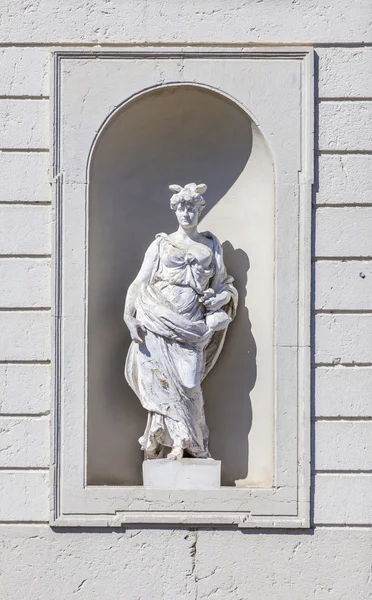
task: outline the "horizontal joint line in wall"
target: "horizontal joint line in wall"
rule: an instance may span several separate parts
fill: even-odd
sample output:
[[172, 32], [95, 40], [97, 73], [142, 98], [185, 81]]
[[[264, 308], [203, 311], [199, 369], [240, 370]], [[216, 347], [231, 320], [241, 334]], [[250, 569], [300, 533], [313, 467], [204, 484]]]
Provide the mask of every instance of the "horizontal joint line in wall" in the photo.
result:
[[0, 519], [0, 525], [10, 526], [11, 525], [21, 525], [34, 526], [36, 527], [41, 525], [48, 526], [49, 526], [49, 521], [41, 520], [8, 520]]
[[372, 47], [372, 43], [364, 42], [326, 42], [322, 43], [314, 43], [313, 45], [314, 49], [319, 48], [331, 48], [335, 47], [346, 48], [365, 48]]
[[0, 205], [6, 205], [15, 206], [13, 205], [20, 206], [51, 206], [51, 201], [4, 201], [0, 200]]
[[45, 417], [49, 417], [50, 415], [50, 411], [45, 411], [47, 412], [35, 413], [1, 413], [0, 411], [0, 422], [2, 418], [26, 419], [39, 419]]
[[51, 254], [0, 254], [0, 259], [7, 259], [11, 258], [18, 259], [18, 258], [25, 259], [23, 258], [38, 259], [51, 258]]
[[341, 204], [335, 203], [318, 203], [314, 202], [313, 205], [314, 209], [321, 208], [368, 208], [372, 207], [372, 203], [367, 202], [363, 203], [339, 203]]
[[172, 47], [195, 46], [204, 46], [208, 47], [219, 46], [242, 46], [253, 47], [257, 46], [280, 47], [284, 46], [289, 47], [304, 46], [316, 48], [331, 48], [336, 47], [359, 48], [368, 48], [372, 43], [364, 42], [316, 42], [312, 41], [304, 42], [295, 42], [291, 41], [285, 42], [249, 42], [245, 41], [235, 42], [208, 42], [204, 41], [198, 42], [189, 42], [185, 41], [179, 42], [140, 41], [124, 42], [80, 42], [76, 41], [66, 42], [4, 42], [0, 43], [0, 48], [14, 47], [25, 48], [59, 46], [72, 48], [77, 47], [97, 48], [114, 47], [120, 48], [135, 47], [168, 46]]
[[313, 315], [322, 314], [347, 314], [345, 315], [354, 314], [372, 314], [372, 309], [316, 309], [311, 311]]
[[49, 521], [37, 521], [36, 519], [33, 521], [27, 521], [26, 519], [17, 521], [15, 520], [11, 520], [7, 521], [6, 519], [0, 519], [0, 525], [29, 525], [27, 526], [32, 525], [35, 527], [39, 527], [40, 525], [44, 525], [49, 526]]
[[[230, 42], [208, 42], [204, 41], [188, 42], [187, 41], [179, 42], [140, 41], [124, 42], [83, 42], [70, 42], [4, 42], [0, 43], [0, 47], [56, 47], [69, 48], [73, 51], [76, 48], [95, 48], [99, 51], [102, 48], [119, 48], [137, 50], [143, 48], [160, 48], [165, 47], [169, 48], [198, 47], [228, 47], [242, 47], [246, 48], [263, 47], [275, 48], [306, 47], [313, 47], [313, 42], [306, 43], [302, 42], [248, 42], [244, 41]], [[331, 47], [338, 45], [335, 43], [331, 43]], [[362, 45], [361, 43], [356, 45]]]
[[340, 363], [342, 362], [332, 363], [318, 362], [316, 363], [312, 363], [311, 367], [330, 367], [334, 368], [341, 367], [370, 367], [372, 366], [372, 362], [364, 362]]
[[330, 365], [327, 363], [316, 363], [318, 364], [313, 364], [312, 367], [314, 369], [328, 368], [330, 366], [335, 367], [339, 366], [347, 368], [353, 367], [358, 368], [369, 368], [372, 364], [372, 363], [355, 363], [357, 364], [352, 363], [348, 363], [339, 365], [335, 365], [335, 364]]
[[0, 95], [0, 100], [49, 100], [50, 98], [49, 96], [39, 95]]
[[1, 360], [0, 358], [0, 365], [18, 365], [16, 364], [23, 365], [48, 365], [52, 364], [50, 359], [44, 360], [46, 359], [34, 359], [26, 360], [28, 359], [18, 360], [5, 359]]
[[4, 42], [0, 43], [0, 47], [17, 47], [21, 48], [46, 47], [61, 47], [74, 49], [75, 47], [84, 48], [106, 48], [115, 47], [119, 48], [158, 47], [192, 47], [196, 46], [209, 47], [228, 47], [232, 46], [245, 47], [254, 47], [259, 46], [276, 48], [277, 47], [294, 47], [301, 46], [311, 47], [315, 49], [320, 48], [367, 48], [372, 46], [372, 43], [364, 42], [343, 42], [339, 41], [314, 43], [314, 41], [302, 42], [295, 42], [291, 41], [285, 42], [248, 42], [244, 41], [238, 42], [207, 42], [203, 41], [197, 42], [189, 42], [185, 41], [181, 42], [138, 41], [128, 42], [80, 42], [76, 41], [64, 42], [51, 42]]
[[347, 150], [337, 149], [339, 150], [334, 149], [330, 150], [331, 149], [316, 149], [314, 150], [316, 154], [343, 155], [372, 155], [372, 150], [353, 150], [349, 149]]
[[312, 256], [312, 261], [337, 261], [341, 262], [354, 261], [370, 261], [372, 260], [372, 256]]
[[49, 153], [50, 149], [48, 148], [0, 148], [0, 152], [7, 153]]
[[333, 468], [331, 469], [324, 469], [320, 470], [316, 469], [312, 470], [312, 474], [321, 475], [347, 475], [352, 476], [365, 475], [367, 476], [372, 474], [372, 469], [360, 469], [356, 470], [350, 469], [337, 469]]
[[1, 307], [0, 305], [0, 312], [47, 312], [51, 310], [51, 307]]
[[362, 49], [371, 47], [372, 43], [364, 42], [343, 42], [339, 41], [318, 43], [311, 41], [305, 42], [295, 42], [291, 41], [285, 42], [248, 42], [244, 41], [238, 42], [207, 42], [203, 41], [197, 42], [167, 42], [151, 41], [145, 42], [141, 41], [133, 42], [80, 42], [76, 41], [64, 42], [4, 42], [0, 43], [0, 48], [51, 48], [68, 48], [72, 50], [76, 48], [97, 48], [101, 49], [110, 48], [121, 48], [125, 49], [132, 48], [155, 48], [167, 47], [171, 48], [194, 47], [203, 47], [207, 48], [212, 47], [239, 47], [246, 48], [263, 47], [278, 48], [283, 47], [294, 48], [303, 46], [315, 49], [320, 48], [350, 48], [354, 49], [358, 48]]
[[356, 422], [360, 421], [361, 422], [372, 421], [372, 415], [370, 416], [313, 416], [312, 419], [315, 422]]
[[347, 97], [343, 96], [337, 97], [323, 97], [319, 96], [318, 99], [319, 102], [349, 102], [347, 101], [354, 102], [363, 102], [367, 101], [368, 102], [372, 101], [372, 97], [351, 97], [353, 96]]
[[328, 524], [319, 522], [321, 523], [314, 523], [313, 526], [317, 529], [327, 529], [334, 528], [341, 529], [339, 528], [345, 529], [366, 528], [371, 528], [371, 523], [354, 524], [340, 523], [332, 523]]
[[10, 472], [41, 472], [48, 472], [50, 469], [50, 467], [18, 467], [10, 466], [6, 467], [4, 466], [0, 466], [0, 472], [5, 472], [3, 471]]
[[[50, 262], [50, 257], [40, 256], [36, 256], [30, 255], [32, 256], [26, 256], [20, 257], [24, 260], [31, 261], [39, 260], [44, 261], [48, 261], [49, 264]], [[0, 264], [1, 266], [1, 261], [7, 259], [16, 262], [20, 258], [18, 255], [14, 256], [11, 256], [7, 255], [5, 256], [1, 256], [0, 259]]]

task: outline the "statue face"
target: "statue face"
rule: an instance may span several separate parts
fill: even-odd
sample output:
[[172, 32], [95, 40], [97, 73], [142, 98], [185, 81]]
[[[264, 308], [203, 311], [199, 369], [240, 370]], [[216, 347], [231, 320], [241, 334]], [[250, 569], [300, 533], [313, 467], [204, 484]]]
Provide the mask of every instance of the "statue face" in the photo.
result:
[[175, 211], [178, 222], [181, 227], [185, 229], [196, 227], [198, 223], [199, 217], [199, 211], [197, 207], [194, 203], [188, 202], [180, 202], [177, 207]]

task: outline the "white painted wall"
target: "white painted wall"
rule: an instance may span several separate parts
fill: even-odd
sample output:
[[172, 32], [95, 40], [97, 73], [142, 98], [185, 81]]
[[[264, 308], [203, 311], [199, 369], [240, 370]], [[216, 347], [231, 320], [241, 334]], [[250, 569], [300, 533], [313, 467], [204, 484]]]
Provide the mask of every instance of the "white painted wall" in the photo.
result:
[[[124, 598], [128, 600], [201, 599], [350, 600], [365, 600], [370, 597], [372, 498], [371, 436], [372, 432], [372, 215], [372, 133], [372, 6], [369, 0], [351, 2], [270, 0], [212, 0], [180, 2], [173, 0], [64, 0], [13, 0], [4, 6], [0, 28], [0, 332], [0, 590], [2, 599], [53, 600]], [[208, 43], [314, 44], [317, 55], [317, 179], [314, 198], [314, 305], [313, 466], [314, 476], [313, 515], [314, 528], [310, 531], [250, 532], [223, 530], [154, 529], [117, 531], [52, 531], [48, 525], [48, 413], [50, 405], [50, 292], [51, 214], [49, 179], [49, 52], [58, 45], [85, 47], [163, 42], [174, 44]]]

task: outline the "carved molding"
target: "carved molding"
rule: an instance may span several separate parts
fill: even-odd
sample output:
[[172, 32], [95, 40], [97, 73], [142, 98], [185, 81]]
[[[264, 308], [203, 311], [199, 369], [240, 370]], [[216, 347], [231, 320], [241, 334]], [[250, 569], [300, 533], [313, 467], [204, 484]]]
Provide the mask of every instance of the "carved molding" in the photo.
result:
[[[54, 240], [53, 260], [54, 268], [54, 353], [53, 357], [54, 379], [54, 405], [52, 417], [52, 481], [51, 524], [55, 526], [117, 526], [149, 524], [232, 525], [242, 528], [297, 528], [310, 526], [310, 282], [311, 260], [311, 191], [313, 179], [313, 50], [308, 48], [258, 47], [239, 51], [231, 49], [190, 51], [144, 50], [75, 52], [62, 51], [54, 54], [53, 182]], [[247, 65], [271, 64], [274, 74], [277, 61], [285, 61], [290, 72], [291, 64], [301, 65], [300, 103], [299, 107], [301, 163], [295, 187], [298, 234], [298, 247], [290, 251], [296, 253], [299, 268], [293, 275], [298, 280], [298, 313], [292, 317], [297, 320], [297, 344], [289, 346], [279, 341], [276, 346], [278, 371], [277, 381], [286, 376], [286, 349], [291, 348], [297, 377], [297, 394], [281, 398], [275, 421], [275, 485], [269, 488], [243, 488], [223, 487], [215, 493], [196, 490], [191, 492], [146, 490], [141, 487], [107, 486], [85, 486], [85, 407], [69, 400], [78, 389], [85, 390], [86, 346], [85, 304], [86, 288], [84, 283], [81, 294], [76, 290], [78, 306], [76, 314], [69, 311], [66, 291], [75, 280], [71, 275], [71, 250], [75, 252], [82, 265], [82, 279], [86, 281], [87, 263], [85, 243], [87, 211], [87, 193], [86, 168], [94, 135], [90, 136], [89, 146], [81, 149], [81, 180], [65, 177], [66, 165], [75, 160], [65, 147], [64, 135], [69, 126], [64, 89], [65, 74], [77, 65], [86, 65], [102, 61], [125, 64], [129, 61], [187, 61], [191, 59], [195, 65], [207, 58], [223, 65], [226, 60], [237, 61], [241, 67], [242, 81], [236, 81], [235, 100], [243, 106], [242, 82], [248, 79]], [[98, 75], [96, 80], [83, 81], [76, 92], [77, 104], [83, 105], [85, 89], [94, 84], [99, 89], [100, 83]], [[280, 90], [272, 87], [273, 101], [267, 100], [266, 110], [276, 110], [278, 102], [274, 95], [280, 93], [285, 102], [287, 81]], [[222, 94], [230, 95], [224, 88], [224, 73], [222, 68], [220, 76], [216, 76], [216, 88]], [[248, 108], [254, 112], [261, 99], [252, 89]], [[282, 440], [292, 434], [290, 457], [283, 449]], [[139, 77], [137, 93], [145, 92], [149, 83]], [[289, 186], [277, 184], [278, 199]], [[291, 210], [282, 207], [293, 205], [284, 201], [277, 206], [279, 211]], [[197, 74], [199, 85], [211, 85]], [[287, 464], [298, 466], [288, 473]], [[73, 360], [78, 360], [79, 368], [73, 368]], [[277, 286], [285, 285], [278, 276]], [[71, 323], [74, 323], [74, 336], [71, 336]], [[78, 345], [85, 348], [79, 355]], [[163, 80], [159, 85], [168, 85]]]

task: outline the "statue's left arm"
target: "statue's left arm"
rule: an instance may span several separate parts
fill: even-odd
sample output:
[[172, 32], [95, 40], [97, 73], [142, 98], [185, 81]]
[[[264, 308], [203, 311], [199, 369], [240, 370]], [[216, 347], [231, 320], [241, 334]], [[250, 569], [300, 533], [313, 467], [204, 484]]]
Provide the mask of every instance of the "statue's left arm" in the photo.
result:
[[215, 292], [215, 295], [207, 299], [202, 303], [210, 310], [215, 311], [229, 304], [233, 300], [236, 305], [236, 291], [233, 285], [233, 278], [227, 274], [226, 268], [224, 263], [222, 247], [215, 235], [208, 232], [208, 236], [213, 239], [215, 263], [215, 274], [212, 280], [211, 285]]

